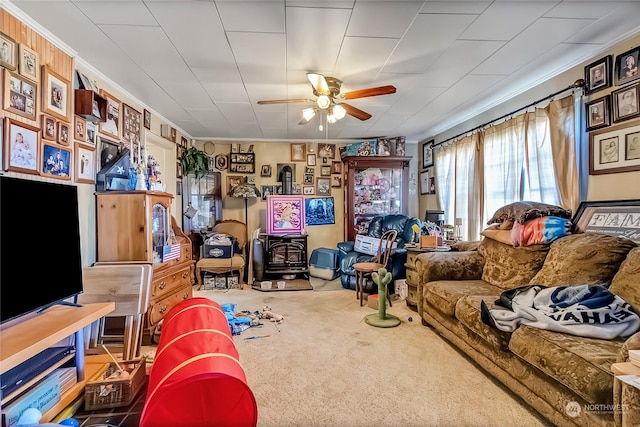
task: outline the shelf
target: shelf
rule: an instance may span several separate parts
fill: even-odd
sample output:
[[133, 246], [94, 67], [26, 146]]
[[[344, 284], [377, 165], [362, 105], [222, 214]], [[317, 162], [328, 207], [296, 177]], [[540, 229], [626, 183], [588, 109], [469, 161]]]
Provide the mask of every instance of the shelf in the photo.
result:
[[230, 157], [229, 172], [238, 173], [242, 173], [251, 174], [255, 173], [255, 153], [251, 152], [231, 152]]
[[75, 115], [80, 116], [93, 123], [104, 122], [106, 121], [107, 107], [107, 99], [91, 90], [77, 89], [74, 92]]

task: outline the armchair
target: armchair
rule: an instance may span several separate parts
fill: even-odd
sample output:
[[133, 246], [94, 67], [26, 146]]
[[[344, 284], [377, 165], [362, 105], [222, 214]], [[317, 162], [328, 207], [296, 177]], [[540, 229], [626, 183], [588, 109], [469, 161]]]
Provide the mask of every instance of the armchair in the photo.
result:
[[[394, 215], [378, 216], [371, 219], [366, 235], [371, 237], [380, 238], [385, 231], [394, 230], [398, 232], [396, 239], [397, 246], [391, 254], [389, 261], [388, 269], [392, 274], [393, 280], [406, 278], [405, 265], [407, 254], [404, 244], [412, 242], [414, 234], [412, 226], [421, 223], [419, 219], [399, 214]], [[339, 264], [341, 273], [341, 283], [343, 288], [356, 290], [356, 271], [353, 264], [360, 262], [370, 262], [376, 257], [370, 255], [358, 252], [354, 250], [355, 241], [346, 241], [337, 243]], [[377, 292], [377, 286], [371, 280], [367, 280], [364, 287], [364, 291], [369, 294]], [[392, 287], [389, 292], [393, 291]]]

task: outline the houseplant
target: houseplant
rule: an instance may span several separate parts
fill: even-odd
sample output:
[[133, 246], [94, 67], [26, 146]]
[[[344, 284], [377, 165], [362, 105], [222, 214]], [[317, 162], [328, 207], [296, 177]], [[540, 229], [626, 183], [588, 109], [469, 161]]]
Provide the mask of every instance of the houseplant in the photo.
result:
[[197, 180], [198, 179], [205, 175], [208, 171], [209, 157], [205, 152], [195, 147], [191, 147], [185, 150], [184, 150], [180, 158], [183, 175], [194, 174]]

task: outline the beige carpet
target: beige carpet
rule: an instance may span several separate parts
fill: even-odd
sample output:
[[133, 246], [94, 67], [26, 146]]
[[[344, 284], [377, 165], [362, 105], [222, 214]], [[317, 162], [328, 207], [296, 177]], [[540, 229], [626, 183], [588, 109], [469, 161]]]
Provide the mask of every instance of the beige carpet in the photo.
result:
[[[550, 426], [505, 389], [485, 374], [431, 329], [422, 325], [415, 312], [409, 310], [404, 302], [398, 301], [387, 311], [401, 318], [402, 324], [397, 328], [381, 329], [367, 325], [362, 318], [375, 310], [359, 306], [353, 290], [337, 289], [320, 292], [257, 292], [247, 287], [243, 289], [195, 291], [193, 296], [203, 296], [221, 303], [236, 303], [238, 310], [257, 311], [267, 305], [276, 313], [286, 317], [278, 327], [266, 321], [263, 327], [253, 327], [234, 337], [247, 378], [258, 405], [258, 427], [311, 426], [403, 426]], [[248, 340], [244, 338], [259, 335], [270, 335], [264, 338]]]

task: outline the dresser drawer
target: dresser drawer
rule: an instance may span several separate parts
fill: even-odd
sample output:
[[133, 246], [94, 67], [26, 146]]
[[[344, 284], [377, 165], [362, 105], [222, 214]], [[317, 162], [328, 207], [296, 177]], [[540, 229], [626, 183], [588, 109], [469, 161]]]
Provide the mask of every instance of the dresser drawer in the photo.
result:
[[182, 301], [192, 297], [192, 287], [189, 285], [157, 301], [151, 301], [151, 306], [147, 312], [148, 326], [155, 326], [158, 322], [164, 318], [170, 309]]
[[174, 291], [179, 288], [187, 285], [191, 286], [193, 282], [193, 262], [185, 265], [179, 265], [159, 272], [155, 272], [152, 281], [150, 299], [156, 299], [163, 295]]
[[419, 283], [420, 277], [419, 279], [419, 274], [417, 271], [407, 268], [406, 271], [406, 279], [407, 283], [409, 283], [415, 286]]
[[181, 247], [181, 251], [180, 260], [181, 262], [190, 261], [192, 260], [192, 249], [191, 244], [182, 244]]

